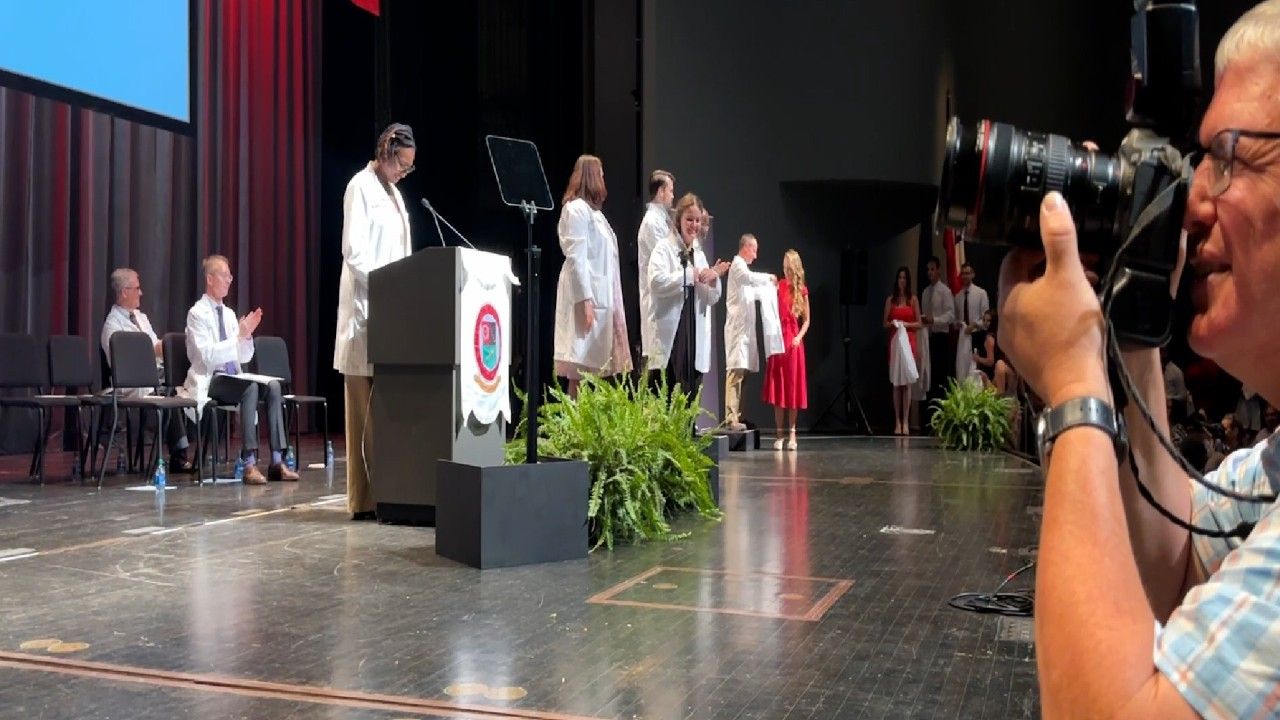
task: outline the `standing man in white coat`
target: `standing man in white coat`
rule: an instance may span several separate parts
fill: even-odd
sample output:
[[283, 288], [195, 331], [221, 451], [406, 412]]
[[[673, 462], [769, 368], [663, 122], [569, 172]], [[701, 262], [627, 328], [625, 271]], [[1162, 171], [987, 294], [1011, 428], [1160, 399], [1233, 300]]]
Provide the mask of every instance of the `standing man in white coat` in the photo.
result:
[[416, 146], [411, 127], [396, 122], [381, 133], [375, 148], [375, 157], [349, 181], [344, 196], [343, 253], [333, 367], [344, 375], [345, 431], [347, 458], [347, 505], [354, 521], [376, 519], [376, 503], [371, 490], [366, 454], [372, 440], [369, 413], [373, 382], [372, 367], [367, 358], [367, 336], [369, 301], [369, 275], [375, 269], [408, 256], [412, 251], [408, 214], [401, 195], [395, 185], [415, 169]]
[[641, 356], [643, 364], [655, 352], [656, 334], [651, 306], [651, 295], [648, 280], [649, 263], [656, 245], [672, 233], [671, 218], [672, 205], [674, 201], [674, 176], [665, 170], [654, 170], [650, 177], [648, 188], [651, 199], [638, 231], [637, 244], [639, 313], [641, 334]]
[[[687, 394], [695, 393], [702, 374], [709, 371], [711, 356], [711, 308], [721, 297], [721, 278], [729, 268], [729, 262], [720, 261], [710, 267], [698, 240], [703, 218], [703, 207], [696, 195], [689, 193], [682, 197], [674, 212], [677, 233], [658, 243], [650, 261], [649, 280], [656, 335], [655, 354], [649, 358], [649, 370], [666, 370], [669, 385], [680, 384]], [[691, 338], [687, 328], [687, 314], [683, 312], [685, 287], [694, 288], [693, 329]], [[693, 343], [693, 367], [689, 366], [689, 342]]]
[[616, 235], [601, 209], [607, 195], [602, 162], [595, 156], [583, 155], [578, 158], [562, 199], [562, 209], [558, 227], [559, 240], [565, 259], [560, 272], [557, 288], [553, 360], [556, 376], [567, 378], [569, 394], [576, 397], [578, 383], [583, 373], [607, 377], [632, 370], [631, 355], [622, 300], [619, 255]]
[[726, 319], [724, 333], [726, 378], [725, 387], [725, 421], [731, 430], [741, 432], [747, 428], [741, 421], [741, 386], [747, 372], [759, 372], [759, 358], [755, 328], [755, 302], [747, 288], [777, 284], [776, 275], [750, 271], [748, 267], [758, 257], [758, 240], [753, 234], [745, 234], [740, 238], [738, 254], [733, 258], [728, 272], [726, 298]]
[[964, 263], [961, 269], [962, 288], [955, 294], [954, 308], [957, 326], [959, 330], [956, 355], [956, 379], [961, 382], [967, 380], [974, 366], [973, 355], [973, 333], [984, 328], [983, 321], [984, 314], [990, 309], [987, 291], [973, 284], [975, 276], [974, 268], [968, 263]]
[[955, 317], [955, 302], [953, 294], [942, 278], [940, 259], [933, 255], [926, 264], [929, 283], [921, 295], [921, 321], [926, 332], [922, 334], [926, 341], [926, 346], [920, 354], [925, 361], [927, 379], [927, 399], [931, 401], [943, 398], [947, 386], [946, 382], [953, 365], [949, 352], [951, 328]]

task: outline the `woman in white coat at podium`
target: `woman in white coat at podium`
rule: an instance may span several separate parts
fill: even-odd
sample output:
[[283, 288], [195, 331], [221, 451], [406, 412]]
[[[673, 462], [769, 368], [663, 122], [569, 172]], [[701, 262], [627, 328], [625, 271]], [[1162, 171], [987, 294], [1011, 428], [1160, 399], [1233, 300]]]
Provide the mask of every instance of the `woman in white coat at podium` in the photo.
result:
[[[657, 243], [650, 261], [649, 276], [652, 321], [656, 329], [656, 345], [648, 370], [665, 370], [669, 384], [680, 383], [686, 393], [695, 393], [702, 375], [709, 371], [711, 356], [711, 308], [721, 297], [721, 277], [728, 271], [729, 263], [722, 261], [710, 267], [698, 239], [704, 218], [704, 208], [696, 195], [690, 193], [683, 196], [676, 206], [675, 215], [676, 233]], [[690, 285], [694, 287], [694, 329], [691, 338], [686, 331], [686, 320], [683, 312], [685, 287]], [[688, 342], [694, 342], [693, 367], [688, 366]], [[691, 259], [687, 268], [682, 256]]]
[[557, 287], [553, 360], [556, 376], [567, 378], [569, 394], [576, 397], [578, 381], [583, 373], [606, 377], [631, 371], [632, 366], [622, 294], [618, 246], [615, 233], [601, 210], [607, 195], [601, 160], [595, 156], [582, 155], [577, 160], [563, 196], [558, 231], [560, 245], [565, 257]]
[[395, 184], [414, 170], [416, 147], [411, 127], [396, 123], [387, 127], [378, 138], [374, 158], [348, 182], [343, 200], [344, 214], [342, 241], [343, 266], [341, 271], [333, 367], [344, 375], [345, 413], [345, 434], [347, 458], [347, 506], [354, 520], [375, 519], [376, 505], [371, 491], [364, 451], [372, 441], [368, 415], [373, 382], [371, 366], [367, 358], [367, 334], [369, 293], [368, 278], [373, 270], [408, 256], [412, 251], [407, 210]]

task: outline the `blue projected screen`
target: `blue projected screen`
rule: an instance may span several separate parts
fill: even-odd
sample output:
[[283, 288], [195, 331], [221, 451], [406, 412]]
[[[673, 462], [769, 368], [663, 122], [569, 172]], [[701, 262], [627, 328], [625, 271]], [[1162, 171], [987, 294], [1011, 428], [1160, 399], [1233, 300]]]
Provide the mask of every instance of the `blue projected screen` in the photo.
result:
[[0, 70], [33, 80], [183, 123], [191, 122], [190, 79], [190, 0], [0, 0]]

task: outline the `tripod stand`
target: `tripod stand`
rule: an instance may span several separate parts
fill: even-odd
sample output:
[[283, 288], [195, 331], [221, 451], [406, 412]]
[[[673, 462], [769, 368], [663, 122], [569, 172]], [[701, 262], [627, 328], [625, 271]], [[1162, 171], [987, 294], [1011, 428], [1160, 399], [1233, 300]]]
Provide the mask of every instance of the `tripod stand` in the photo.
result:
[[842, 302], [841, 309], [843, 360], [843, 384], [810, 428], [810, 432], [822, 425], [824, 420], [836, 407], [837, 403], [843, 400], [842, 414], [837, 416], [844, 427], [853, 427], [853, 408], [856, 407], [862, 422], [862, 427], [867, 435], [874, 435], [859, 398], [852, 388], [852, 382], [850, 314], [848, 304]]

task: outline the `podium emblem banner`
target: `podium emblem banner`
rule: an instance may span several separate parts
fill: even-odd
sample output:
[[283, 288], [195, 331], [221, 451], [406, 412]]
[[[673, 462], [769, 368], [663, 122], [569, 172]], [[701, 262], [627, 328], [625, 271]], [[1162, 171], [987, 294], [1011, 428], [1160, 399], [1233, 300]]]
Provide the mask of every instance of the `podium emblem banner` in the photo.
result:
[[479, 424], [491, 424], [500, 415], [509, 422], [511, 418], [509, 390], [510, 338], [510, 288], [514, 278], [511, 272], [509, 258], [498, 254], [467, 250], [460, 253], [465, 274], [460, 301], [461, 366], [459, 376], [461, 386], [459, 411], [464, 419], [473, 416]]

